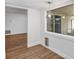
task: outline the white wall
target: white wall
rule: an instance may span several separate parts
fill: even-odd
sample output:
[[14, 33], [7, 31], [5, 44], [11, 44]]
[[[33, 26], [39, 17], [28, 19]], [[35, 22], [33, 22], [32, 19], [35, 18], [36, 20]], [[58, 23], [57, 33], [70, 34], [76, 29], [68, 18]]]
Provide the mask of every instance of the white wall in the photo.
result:
[[48, 33], [46, 33], [44, 34], [42, 39], [44, 40], [44, 37], [48, 37], [49, 39], [49, 48], [53, 51], [54, 51], [67, 59], [73, 59], [74, 53], [74, 43], [73, 45], [74, 41], [73, 43], [73, 38], [69, 38], [59, 35], [52, 34]]
[[[8, 7], [11, 7], [12, 8], [13, 7], [13, 8], [16, 8], [16, 9], [19, 8], [19, 9], [23, 9], [25, 11], [27, 10], [27, 12], [19, 12], [18, 10], [17, 13], [21, 13], [21, 14], [18, 14], [18, 17], [16, 18], [17, 14], [16, 14], [16, 10], [13, 11], [9, 11], [7, 10], [7, 12], [9, 12], [8, 15], [7, 15], [7, 13], [6, 13], [6, 19], [7, 19], [7, 16], [10, 16], [11, 19], [9, 19], [6, 21], [6, 29], [8, 29], [9, 28], [12, 32], [14, 34], [14, 33], [18, 33], [19, 30], [19, 34], [20, 32], [27, 32], [28, 33], [28, 42], [27, 43], [28, 43], [28, 47], [34, 46], [34, 45], [40, 44], [42, 42], [41, 37], [40, 37], [41, 35], [40, 35], [40, 20], [41, 20], [41, 16], [40, 16], [40, 13], [41, 11], [37, 9], [33, 9], [33, 8], [24, 8], [19, 6], [14, 6], [14, 5], [8, 5]], [[22, 15], [22, 13], [24, 13], [27, 14], [26, 16], [25, 15]], [[27, 19], [27, 20], [20, 20], [24, 18], [24, 19]], [[18, 26], [21, 27], [21, 29], [18, 28]], [[13, 12], [13, 14], [11, 15], [11, 12]], [[16, 29], [16, 31], [13, 30]], [[14, 20], [14, 18], [16, 19]], [[10, 22], [10, 20], [12, 21]], [[16, 25], [15, 27], [14, 25]], [[22, 28], [22, 31], [21, 31]], [[27, 16], [27, 15], [29, 15]], [[20, 16], [22, 16], [20, 17]], [[29, 21], [27, 22], [27, 21]], [[17, 25], [17, 24], [19, 24]], [[27, 25], [29, 25], [27, 26]], [[13, 29], [13, 28], [15, 28]], [[12, 10], [12, 9], [11, 9]], [[20, 10], [21, 11], [21, 10]], [[15, 13], [14, 13], [15, 12]], [[11, 23], [12, 22], [12, 23]], [[13, 27], [12, 26], [13, 26]]]
[[56, 34], [54, 33], [50, 33], [52, 34], [45, 32], [45, 21], [46, 13], [45, 15], [44, 11], [42, 11], [34, 9], [28, 8], [28, 47], [30, 47], [34, 45], [40, 44], [40, 42], [43, 46], [45, 42], [44, 41], [44, 37], [48, 37], [49, 39], [49, 43], [50, 41], [49, 47], [51, 50], [56, 52], [62, 56], [66, 57], [64, 58], [67, 59], [73, 59], [73, 54], [74, 56], [73, 52], [73, 49], [74, 45], [72, 44], [74, 44], [73, 40], [73, 36], [72, 38], [70, 37], [65, 36]]
[[28, 27], [27, 29], [28, 22], [27, 13], [26, 12], [28, 11], [23, 11], [19, 9], [12, 8], [6, 7], [6, 11], [5, 14], [6, 12], [5, 19], [5, 30], [10, 30], [11, 32], [11, 34], [16, 34], [23, 33], [27, 33], [27, 31]]
[[34, 45], [40, 44], [41, 40], [40, 29], [40, 19], [41, 21], [40, 16], [40, 10], [34, 9], [30, 9], [32, 8], [28, 9], [28, 47], [30, 47]]
[[[56, 52], [62, 56], [66, 57], [64, 58], [67, 59], [75, 59], [73, 58], [74, 56], [74, 38], [70, 36], [62, 35], [63, 34], [52, 33], [46, 32], [46, 27], [45, 29], [46, 25], [45, 23], [47, 22], [45, 22], [46, 18], [45, 19], [46, 15], [43, 11], [42, 13], [41, 13], [43, 18], [41, 20], [41, 33], [42, 39], [41, 37], [42, 41], [43, 39], [42, 44], [45, 46], [44, 42], [45, 44], [44, 38], [47, 37], [49, 38], [49, 47], [51, 50]], [[43, 17], [43, 15], [44, 15], [44, 16]]]

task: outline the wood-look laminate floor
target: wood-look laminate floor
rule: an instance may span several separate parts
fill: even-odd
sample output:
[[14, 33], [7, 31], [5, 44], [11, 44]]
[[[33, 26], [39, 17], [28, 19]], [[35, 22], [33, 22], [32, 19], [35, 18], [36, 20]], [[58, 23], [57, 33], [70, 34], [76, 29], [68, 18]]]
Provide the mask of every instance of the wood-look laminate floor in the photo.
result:
[[34, 46], [27, 49], [25, 48], [20, 48], [22, 49], [12, 51], [8, 51], [8, 53], [6, 55], [6, 59], [64, 59], [64, 58], [55, 53], [50, 50], [39, 44], [39, 45]]

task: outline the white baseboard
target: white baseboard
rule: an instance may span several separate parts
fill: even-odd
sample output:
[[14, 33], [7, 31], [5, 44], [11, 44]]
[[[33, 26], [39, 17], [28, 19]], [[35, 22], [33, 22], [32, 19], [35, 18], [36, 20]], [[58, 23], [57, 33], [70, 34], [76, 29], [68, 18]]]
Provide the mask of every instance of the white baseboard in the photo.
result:
[[[66, 59], [75, 59], [73, 57], [69, 56], [55, 48], [52, 49], [51, 47], [48, 47], [43, 44], [40, 44], [47, 48], [61, 56], [65, 58]], [[29, 45], [29, 47], [36, 46], [34, 45]], [[37, 44], [36, 43], [36, 45], [37, 45]]]
[[51, 47], [48, 47], [42, 44], [44, 46], [54, 52], [58, 54], [66, 59], [75, 59], [72, 57], [67, 55], [55, 48], [52, 49]]

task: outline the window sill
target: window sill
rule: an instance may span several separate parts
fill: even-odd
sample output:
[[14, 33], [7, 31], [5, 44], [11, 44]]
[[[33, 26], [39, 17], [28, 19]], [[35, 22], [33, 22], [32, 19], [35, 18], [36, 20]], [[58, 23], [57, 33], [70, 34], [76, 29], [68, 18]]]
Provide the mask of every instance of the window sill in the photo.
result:
[[44, 33], [51, 35], [56, 36], [54, 37], [66, 39], [74, 41], [74, 36], [65, 35], [57, 33], [51, 32], [47, 32], [47, 31]]

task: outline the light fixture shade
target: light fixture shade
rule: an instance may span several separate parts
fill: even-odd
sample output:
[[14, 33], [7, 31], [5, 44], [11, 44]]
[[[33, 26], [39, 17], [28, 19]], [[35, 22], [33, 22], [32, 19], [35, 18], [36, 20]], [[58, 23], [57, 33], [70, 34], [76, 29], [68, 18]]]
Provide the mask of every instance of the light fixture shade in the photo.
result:
[[48, 14], [48, 17], [51, 18], [51, 14]]
[[50, 19], [51, 17], [51, 13], [50, 9], [47, 13], [47, 15]]
[[65, 19], [65, 16], [62, 16], [63, 19]]
[[49, 1], [47, 2], [49, 6], [49, 10], [47, 11], [47, 15], [50, 19], [51, 17], [51, 15], [50, 4], [53, 2]]

